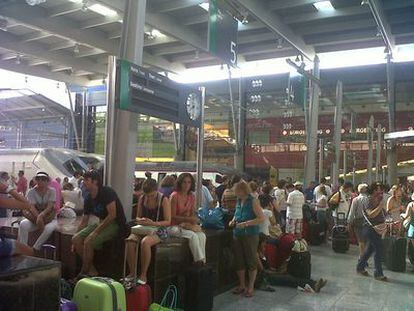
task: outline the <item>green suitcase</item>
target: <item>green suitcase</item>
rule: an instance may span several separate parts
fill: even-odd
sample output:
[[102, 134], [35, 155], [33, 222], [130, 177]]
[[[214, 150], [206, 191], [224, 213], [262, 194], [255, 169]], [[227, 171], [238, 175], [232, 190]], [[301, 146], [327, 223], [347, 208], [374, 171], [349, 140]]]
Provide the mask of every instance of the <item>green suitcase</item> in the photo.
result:
[[78, 311], [126, 311], [126, 304], [125, 289], [120, 283], [108, 278], [94, 277], [96, 278], [85, 278], [80, 280], [75, 287], [73, 300], [76, 304], [78, 308]]

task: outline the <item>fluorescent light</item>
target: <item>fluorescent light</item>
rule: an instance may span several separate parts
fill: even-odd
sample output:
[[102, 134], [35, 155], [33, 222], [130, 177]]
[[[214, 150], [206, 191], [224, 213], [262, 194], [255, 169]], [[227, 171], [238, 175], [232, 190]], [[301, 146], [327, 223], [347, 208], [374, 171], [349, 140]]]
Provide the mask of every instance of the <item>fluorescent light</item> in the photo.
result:
[[208, 12], [209, 10], [209, 2], [202, 2], [204, 3], [200, 3], [199, 6]]
[[330, 1], [319, 1], [321, 2], [317, 2], [313, 3], [313, 6], [319, 11], [323, 12], [334, 11], [335, 9]]
[[111, 17], [118, 15], [116, 11], [105, 6], [100, 4], [94, 4], [90, 6], [89, 5], [88, 9], [97, 13], [104, 16]]
[[151, 32], [151, 35], [155, 38], [164, 37], [165, 35], [158, 30], [157, 29], [153, 29]]

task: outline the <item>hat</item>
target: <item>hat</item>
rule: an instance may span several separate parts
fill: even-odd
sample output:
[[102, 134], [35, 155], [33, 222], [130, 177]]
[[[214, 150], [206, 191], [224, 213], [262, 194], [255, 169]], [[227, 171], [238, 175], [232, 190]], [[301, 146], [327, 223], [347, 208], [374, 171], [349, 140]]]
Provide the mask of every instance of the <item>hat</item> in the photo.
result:
[[303, 186], [303, 183], [299, 182], [301, 181], [296, 181], [294, 184], [295, 187], [302, 186]]
[[368, 184], [364, 183], [362, 183], [358, 185], [358, 191], [359, 193], [365, 189], [368, 189]]
[[49, 179], [49, 175], [45, 172], [42, 171], [38, 171], [36, 174], [35, 179], [38, 178], [45, 178]]

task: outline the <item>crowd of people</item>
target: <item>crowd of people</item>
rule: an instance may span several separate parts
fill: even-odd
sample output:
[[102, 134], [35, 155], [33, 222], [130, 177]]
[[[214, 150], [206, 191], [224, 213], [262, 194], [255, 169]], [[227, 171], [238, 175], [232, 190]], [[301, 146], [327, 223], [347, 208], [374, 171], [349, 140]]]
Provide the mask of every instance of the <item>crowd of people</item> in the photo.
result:
[[[381, 239], [386, 230], [401, 236], [406, 235], [414, 246], [414, 200], [413, 187], [409, 183], [397, 185], [389, 189], [379, 182], [369, 185], [362, 183], [355, 188], [349, 181], [339, 180], [337, 188], [330, 186], [324, 177], [318, 184], [310, 183], [305, 189], [300, 181], [280, 180], [274, 186], [268, 181], [246, 180], [239, 176], [223, 176], [221, 183], [216, 188], [210, 180], [203, 180], [201, 203], [196, 207], [195, 186], [195, 177], [189, 173], [167, 175], [158, 183], [148, 171], [145, 179], [136, 179], [134, 184], [132, 225], [127, 223], [123, 207], [115, 191], [103, 185], [101, 173], [95, 169], [85, 173], [77, 172], [71, 178], [53, 179], [45, 171], [39, 171], [29, 185], [23, 171], [19, 172], [19, 179], [11, 178], [4, 172], [0, 173], [0, 208], [20, 210], [24, 218], [20, 223], [17, 241], [2, 238], [0, 246], [0, 256], [9, 256], [15, 254], [35, 255], [57, 227], [57, 216], [67, 209], [82, 217], [77, 233], [73, 238], [72, 250], [82, 258], [82, 266], [79, 276], [97, 276], [98, 272], [93, 263], [94, 252], [102, 247], [106, 241], [118, 238], [125, 239], [127, 263], [129, 272], [124, 282], [135, 282], [138, 252], [140, 267], [137, 282], [144, 285], [148, 281], [147, 272], [151, 262], [151, 248], [160, 243], [165, 243], [171, 237], [180, 237], [188, 240], [194, 264], [201, 266], [206, 265], [206, 237], [198, 217], [198, 209], [222, 208], [228, 215], [226, 227], [233, 230], [233, 243], [235, 266], [239, 283], [234, 293], [250, 297], [264, 276], [276, 285], [295, 286], [310, 286], [316, 293], [327, 283], [323, 278], [317, 281], [278, 274], [267, 266], [264, 245], [276, 241], [284, 234], [290, 234], [300, 241], [303, 237], [304, 205], [311, 206], [318, 223], [322, 224], [328, 236], [334, 225], [340, 221], [341, 215], [345, 215], [350, 231], [355, 232], [359, 245], [359, 256], [356, 272], [367, 277], [367, 260], [374, 253], [375, 269], [374, 275], [376, 279], [386, 281], [381, 264], [383, 253]], [[28, 246], [28, 234], [37, 229], [41, 234], [32, 247]], [[98, 223], [91, 224], [89, 220], [92, 215], [100, 219]]]

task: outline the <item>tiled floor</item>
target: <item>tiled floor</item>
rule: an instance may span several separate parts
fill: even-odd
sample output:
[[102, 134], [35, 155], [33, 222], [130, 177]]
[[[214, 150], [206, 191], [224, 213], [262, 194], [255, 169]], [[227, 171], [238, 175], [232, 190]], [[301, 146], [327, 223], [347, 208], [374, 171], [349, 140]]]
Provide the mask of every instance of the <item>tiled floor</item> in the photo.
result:
[[[386, 283], [374, 280], [372, 276], [368, 278], [356, 275], [355, 270], [357, 251], [356, 246], [351, 246], [351, 250], [346, 254], [337, 254], [332, 251], [329, 245], [311, 247], [312, 261], [312, 276], [315, 280], [321, 277], [328, 279], [328, 285], [318, 294], [312, 294], [304, 293], [292, 288], [276, 287], [276, 292], [270, 293], [256, 290], [254, 298], [244, 298], [233, 295], [230, 291], [215, 298], [214, 305], [214, 311], [242, 311], [305, 310], [357, 310], [366, 311], [370, 310], [381, 311], [396, 311], [401, 310], [414, 311], [414, 267], [407, 262], [407, 271], [403, 273], [398, 273], [385, 270], [385, 275], [389, 276], [390, 282]], [[374, 264], [371, 258], [370, 267]], [[372, 274], [372, 269], [367, 269]]]

